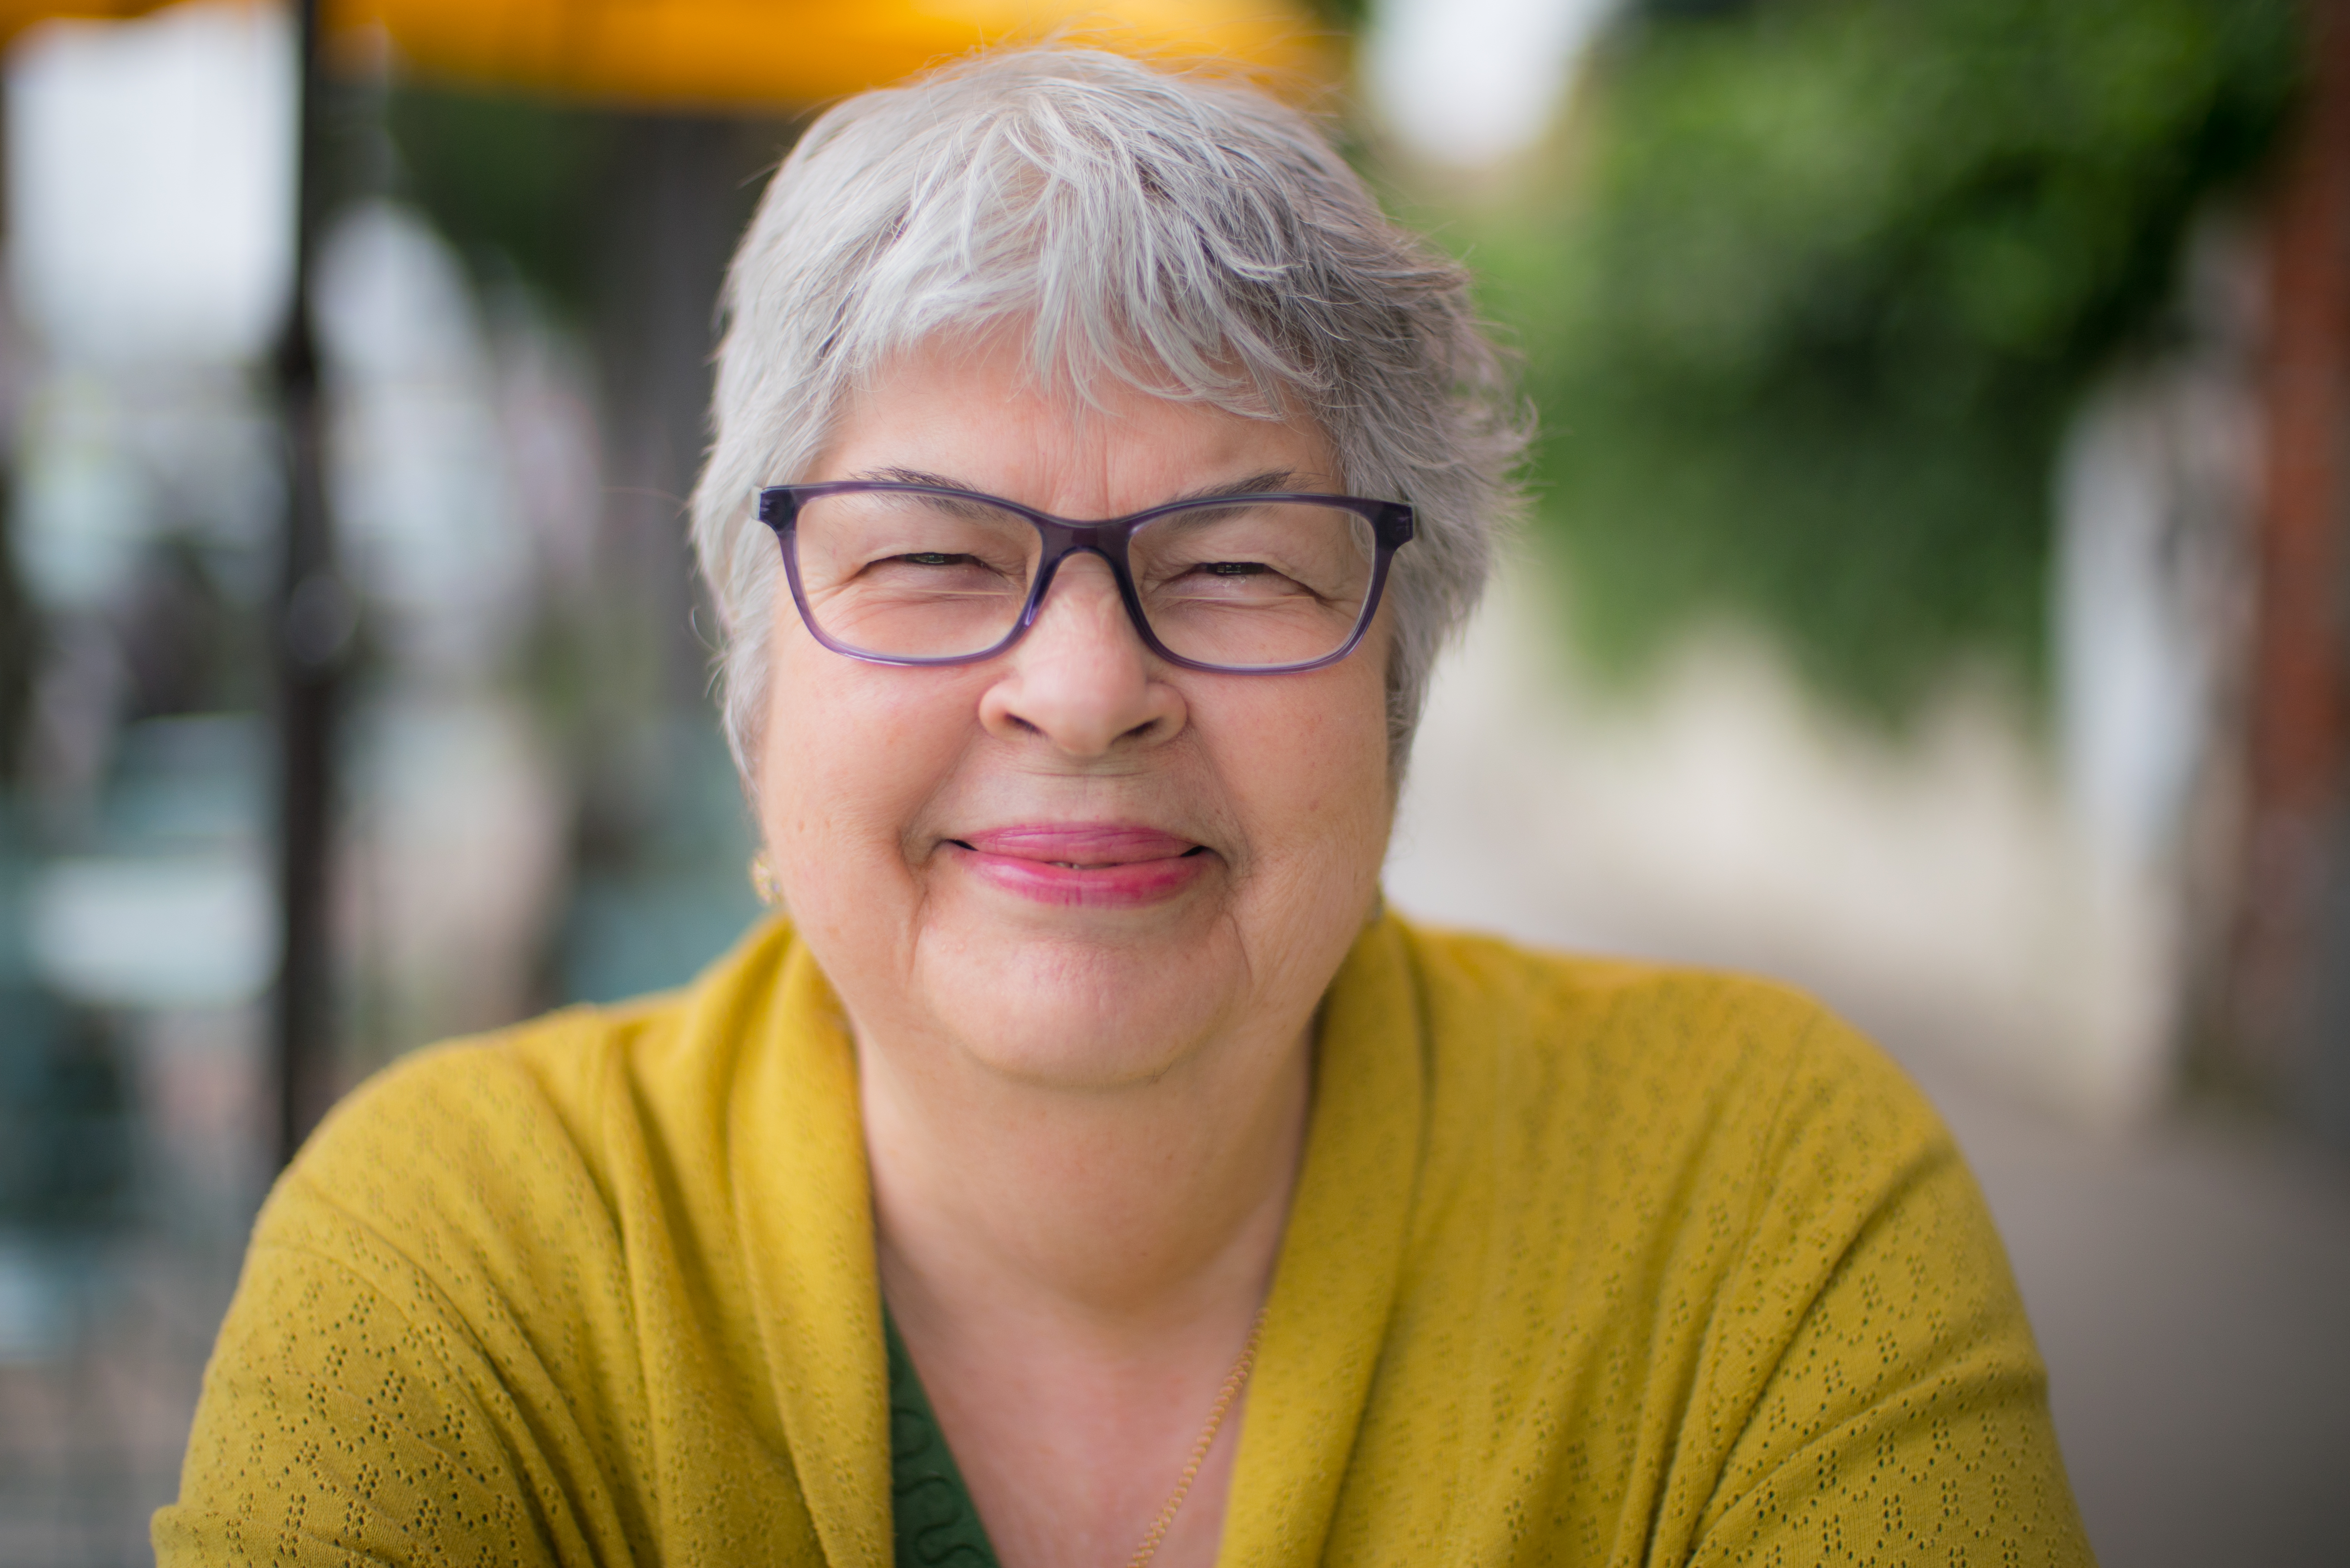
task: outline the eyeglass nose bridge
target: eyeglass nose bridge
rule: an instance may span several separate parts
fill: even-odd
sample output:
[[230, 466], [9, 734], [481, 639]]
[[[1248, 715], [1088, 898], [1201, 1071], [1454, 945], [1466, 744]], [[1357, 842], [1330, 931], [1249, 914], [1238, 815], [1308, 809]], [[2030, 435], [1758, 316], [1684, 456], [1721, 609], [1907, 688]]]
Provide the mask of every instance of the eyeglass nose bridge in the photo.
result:
[[1155, 632], [1149, 628], [1133, 581], [1128, 554], [1129, 539], [1141, 519], [1111, 520], [1095, 524], [1072, 524], [1033, 513], [1026, 514], [1043, 539], [1035, 579], [1013, 632], [1003, 646], [1004, 649], [1024, 638], [1041, 616], [1045, 602], [1063, 565], [1074, 556], [1092, 554], [1104, 561], [1133, 630], [1146, 649], [1161, 652]]

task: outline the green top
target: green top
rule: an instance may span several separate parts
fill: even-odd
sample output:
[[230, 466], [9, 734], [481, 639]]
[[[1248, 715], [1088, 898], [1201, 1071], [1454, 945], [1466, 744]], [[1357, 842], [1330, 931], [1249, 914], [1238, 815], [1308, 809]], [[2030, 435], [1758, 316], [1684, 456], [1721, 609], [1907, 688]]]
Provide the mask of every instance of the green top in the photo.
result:
[[887, 1350], [893, 1506], [894, 1558], [897, 1568], [998, 1568], [997, 1559], [908, 1351], [885, 1304], [883, 1321]]

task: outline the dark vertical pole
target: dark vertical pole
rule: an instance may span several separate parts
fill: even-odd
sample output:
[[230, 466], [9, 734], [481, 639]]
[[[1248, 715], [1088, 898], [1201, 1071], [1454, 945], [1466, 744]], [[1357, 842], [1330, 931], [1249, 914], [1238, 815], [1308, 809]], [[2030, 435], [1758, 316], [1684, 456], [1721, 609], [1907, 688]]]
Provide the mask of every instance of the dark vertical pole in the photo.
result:
[[660, 710], [691, 712], [705, 701], [707, 652], [691, 628], [694, 587], [681, 512], [702, 457], [712, 383], [715, 303], [734, 240], [748, 217], [749, 175], [758, 165], [746, 150], [763, 146], [740, 120], [704, 115], [638, 114], [619, 125], [608, 197], [614, 221], [605, 244], [600, 359], [608, 371], [611, 516], [616, 566], [636, 595], [656, 639], [647, 653], [654, 678], [639, 694]]
[[322, 195], [318, 0], [298, 0], [296, 11], [299, 59], [295, 251], [287, 313], [275, 363], [284, 447], [284, 523], [273, 639], [279, 754], [277, 865], [282, 944], [273, 1012], [276, 1158], [282, 1168], [321, 1113], [329, 1089], [332, 1004], [328, 868], [333, 781], [332, 735], [338, 668], [353, 623], [353, 604], [334, 566], [334, 544], [326, 495], [318, 356], [310, 311], [311, 273]]

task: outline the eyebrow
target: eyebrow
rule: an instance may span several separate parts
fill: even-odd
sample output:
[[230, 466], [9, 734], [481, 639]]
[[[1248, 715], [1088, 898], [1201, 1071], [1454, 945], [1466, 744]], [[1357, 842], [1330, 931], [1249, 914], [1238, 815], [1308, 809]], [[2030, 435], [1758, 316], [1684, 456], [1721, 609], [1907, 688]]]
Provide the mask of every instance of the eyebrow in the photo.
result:
[[[1244, 495], [1284, 493], [1297, 482], [1294, 471], [1266, 471], [1238, 480], [1196, 489], [1139, 511], [1157, 510], [1157, 506], [1222, 500]], [[891, 467], [863, 471], [848, 476], [856, 481], [906, 483], [986, 497], [987, 493], [955, 479], [922, 471]]]

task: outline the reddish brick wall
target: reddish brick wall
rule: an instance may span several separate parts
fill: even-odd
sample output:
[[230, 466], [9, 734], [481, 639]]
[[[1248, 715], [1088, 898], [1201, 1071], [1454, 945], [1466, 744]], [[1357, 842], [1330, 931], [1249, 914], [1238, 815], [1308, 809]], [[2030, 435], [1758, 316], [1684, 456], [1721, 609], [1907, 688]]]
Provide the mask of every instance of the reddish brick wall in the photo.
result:
[[2315, 1052], [2350, 1044], [2321, 1041], [2318, 992], [2328, 960], [2333, 882], [2350, 872], [2345, 764], [2350, 755], [2350, 643], [2345, 587], [2350, 585], [2350, 0], [2311, 0], [2312, 69], [2303, 117], [2282, 161], [2271, 221], [2270, 319], [2264, 365], [2265, 472], [2259, 524], [2257, 609], [2251, 662], [2247, 840], [2238, 940], [2220, 1064], [2229, 1076], [2275, 1099], [2293, 1099]]

